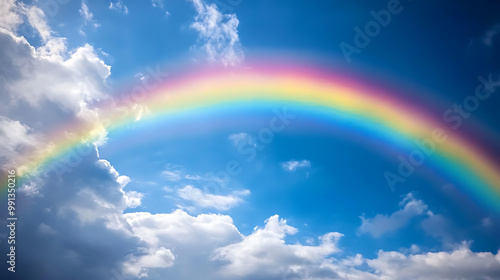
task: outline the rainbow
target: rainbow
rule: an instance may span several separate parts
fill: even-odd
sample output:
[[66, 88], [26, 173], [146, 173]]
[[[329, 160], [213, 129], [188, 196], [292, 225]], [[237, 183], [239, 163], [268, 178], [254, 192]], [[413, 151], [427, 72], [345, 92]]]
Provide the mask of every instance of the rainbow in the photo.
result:
[[[343, 126], [359, 130], [369, 138], [376, 136], [391, 145], [398, 145], [401, 149], [413, 145], [414, 141], [430, 138], [436, 128], [442, 129], [447, 137], [443, 143], [436, 143], [435, 152], [429, 157], [435, 170], [459, 181], [463, 191], [488, 209], [500, 214], [500, 168], [496, 162], [465, 137], [450, 129], [439, 119], [433, 118], [430, 114], [396, 98], [398, 95], [378, 87], [367, 84], [324, 69], [300, 65], [263, 63], [246, 65], [238, 68], [208, 68], [192, 72], [166, 81], [150, 90], [146, 91], [138, 87], [133, 96], [127, 96], [118, 102], [99, 107], [100, 121], [92, 124], [79, 122], [69, 123], [53, 131], [49, 138], [51, 144], [49, 148], [27, 156], [17, 169], [20, 176], [28, 176], [55, 161], [83, 142], [93, 141], [104, 132], [121, 129], [129, 124], [148, 119], [195, 114], [206, 111], [224, 111], [229, 108], [244, 106], [248, 107], [266, 105], [295, 108], [318, 115], [324, 120], [330, 122], [341, 122]], [[142, 116], [135, 114], [142, 108]]]

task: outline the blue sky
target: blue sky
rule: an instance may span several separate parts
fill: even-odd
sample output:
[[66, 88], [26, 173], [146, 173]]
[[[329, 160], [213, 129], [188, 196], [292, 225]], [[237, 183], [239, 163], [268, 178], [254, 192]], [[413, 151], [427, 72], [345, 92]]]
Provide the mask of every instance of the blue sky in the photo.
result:
[[[71, 163], [71, 153], [23, 181], [18, 188], [18, 212], [16, 273], [7, 270], [6, 213], [2, 210], [1, 249], [5, 279], [310, 279], [500, 279], [500, 217], [461, 191], [452, 177], [428, 176], [426, 172], [435, 172], [432, 165], [422, 167], [392, 192], [383, 177], [384, 171], [397, 169], [399, 150], [381, 144], [379, 139], [366, 139], [366, 135], [299, 110], [290, 112], [295, 117], [266, 144], [255, 138], [274, 116], [273, 108], [261, 107], [256, 113], [229, 121], [241, 108], [229, 112], [187, 115], [174, 119], [160, 118], [132, 123], [119, 130], [106, 131]], [[80, 1], [54, 0], [22, 1], [6, 0], [0, 6], [0, 93], [4, 101], [0, 106], [0, 163], [3, 175], [26, 155], [51, 147], [50, 132], [66, 123], [99, 123], [103, 117], [95, 104], [115, 100], [144, 79], [154, 78], [155, 69], [171, 73], [211, 63], [234, 69], [261, 57], [279, 57], [346, 72], [392, 89], [402, 98], [440, 118], [443, 112], [475, 91], [480, 76], [499, 81], [500, 4], [493, 1], [364, 1], [164, 0]], [[495, 92], [460, 126], [460, 131], [499, 161], [500, 119], [496, 116], [500, 100]], [[356, 45], [356, 27], [365, 28], [378, 12], [395, 9], [386, 25], [363, 48]], [[237, 174], [226, 176], [228, 163], [236, 164]], [[358, 51], [347, 55], [341, 45], [358, 47]], [[54, 166], [65, 166], [65, 172], [54, 172]], [[6, 210], [6, 197], [0, 204]]]

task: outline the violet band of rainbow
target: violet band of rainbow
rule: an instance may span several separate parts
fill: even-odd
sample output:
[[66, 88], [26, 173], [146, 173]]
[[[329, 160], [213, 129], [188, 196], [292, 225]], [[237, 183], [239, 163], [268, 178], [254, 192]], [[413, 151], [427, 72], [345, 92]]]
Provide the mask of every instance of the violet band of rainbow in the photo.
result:
[[[313, 111], [319, 108], [327, 114], [342, 114], [372, 125], [386, 127], [387, 139], [394, 135], [413, 143], [416, 139], [428, 139], [436, 128], [443, 130], [447, 138], [443, 143], [435, 143], [435, 154], [431, 158], [441, 171], [459, 179], [466, 191], [485, 207], [500, 214], [500, 168], [497, 163], [458, 131], [447, 129], [442, 120], [433, 118], [423, 110], [419, 110], [397, 99], [398, 94], [358, 82], [354, 79], [317, 69], [283, 65], [277, 66], [261, 64], [236, 69], [204, 69], [164, 83], [147, 93], [139, 104], [147, 110], [142, 119], [187, 114], [210, 108], [214, 110], [235, 104], [250, 104], [254, 106], [269, 104], [286, 104]], [[104, 131], [122, 130], [128, 124], [139, 121], [135, 115], [124, 115], [117, 104], [99, 107], [101, 123], [81, 125], [69, 122], [50, 133], [51, 147], [41, 152], [26, 156], [24, 161], [16, 168], [21, 176], [30, 174], [59, 158], [83, 141], [91, 141]], [[366, 137], [370, 137], [370, 132], [366, 131]], [[70, 130], [72, 137], [67, 137]]]

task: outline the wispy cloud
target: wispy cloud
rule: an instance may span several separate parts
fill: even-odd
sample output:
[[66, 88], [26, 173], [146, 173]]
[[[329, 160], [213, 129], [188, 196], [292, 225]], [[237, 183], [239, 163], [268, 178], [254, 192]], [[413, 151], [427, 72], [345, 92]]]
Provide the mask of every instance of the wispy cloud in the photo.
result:
[[303, 168], [310, 167], [311, 165], [310, 161], [306, 160], [289, 160], [291, 161], [282, 162], [281, 165], [282, 168], [287, 171], [292, 172], [296, 171], [299, 168]]
[[444, 216], [439, 214], [435, 214], [431, 211], [427, 211], [427, 218], [422, 221], [421, 225], [426, 234], [435, 238], [441, 242], [444, 248], [450, 249], [458, 247], [456, 243], [454, 243], [455, 239], [451, 233], [454, 232], [450, 221]]
[[30, 23], [37, 31], [44, 42], [46, 42], [50, 40], [52, 36], [51, 37], [52, 32], [46, 21], [45, 16], [45, 15], [41, 9], [37, 7], [33, 6], [31, 7], [25, 7], [24, 9], [27, 17]]
[[492, 221], [491, 217], [485, 217], [487, 218], [483, 218], [481, 221], [481, 226], [487, 228], [488, 228], [492, 226]]
[[110, 2], [109, 9], [112, 10], [116, 11], [123, 14], [127, 15], [129, 11], [126, 5], [120, 0], [115, 2]]
[[177, 193], [182, 199], [193, 202], [194, 204], [203, 208], [214, 208], [218, 210], [228, 210], [242, 203], [243, 201], [242, 197], [250, 194], [249, 190], [236, 191], [226, 196], [222, 195], [217, 195], [206, 193], [201, 190], [188, 185], [188, 186], [178, 190]]
[[489, 47], [490, 47], [493, 45], [493, 41], [496, 36], [500, 33], [500, 24], [496, 24], [489, 29], [487, 30], [482, 39], [484, 44]]
[[243, 60], [244, 56], [240, 42], [237, 27], [238, 29], [239, 22], [235, 14], [222, 14], [215, 4], [208, 4], [201, 0], [190, 0], [194, 4], [197, 14], [194, 21], [190, 26], [199, 33], [198, 43], [195, 48], [205, 53], [209, 61], [217, 61], [221, 62], [225, 65], [233, 65], [237, 64]]
[[183, 177], [182, 172], [179, 170], [165, 170], [161, 172], [161, 176], [165, 177], [167, 180], [172, 181], [178, 181], [182, 179]]
[[152, 0], [152, 4], [154, 8], [155, 7], [163, 9], [164, 7], [164, 0]]
[[249, 134], [242, 132], [238, 133], [235, 133], [228, 136], [228, 140], [229, 140], [237, 147], [241, 145], [242, 144], [248, 144], [255, 145], [255, 139], [250, 136]]
[[166, 168], [159, 174], [163, 177], [170, 181], [174, 181], [189, 180], [199, 181], [200, 180], [211, 180], [212, 178], [205, 177], [195, 174], [190, 174], [183, 166], [175, 164], [167, 164]]
[[[97, 28], [101, 25], [94, 19], [94, 16], [92, 12], [89, 9], [85, 1], [82, 1], [81, 7], [79, 10], [80, 15], [83, 17], [84, 21], [84, 25], [89, 25], [95, 28]], [[80, 30], [80, 34], [84, 35], [85, 34], [81, 26]]]

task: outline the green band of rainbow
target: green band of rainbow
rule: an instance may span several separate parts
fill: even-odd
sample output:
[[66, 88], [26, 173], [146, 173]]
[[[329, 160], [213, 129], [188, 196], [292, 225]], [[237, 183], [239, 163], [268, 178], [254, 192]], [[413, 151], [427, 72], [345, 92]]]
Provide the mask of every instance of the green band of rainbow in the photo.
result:
[[[415, 139], [428, 139], [435, 129], [442, 128], [448, 139], [442, 143], [436, 143], [435, 163], [440, 166], [441, 172], [455, 173], [469, 193], [488, 208], [500, 214], [500, 169], [497, 163], [455, 131], [446, 128], [446, 124], [412, 108], [395, 98], [397, 94], [386, 92], [380, 88], [371, 88], [355, 80], [321, 70], [284, 65], [276, 66], [259, 64], [237, 69], [209, 69], [196, 72], [163, 84], [144, 95], [140, 104], [146, 111], [145, 118], [157, 118], [167, 115], [186, 114], [207, 108], [223, 107], [229, 104], [275, 104], [286, 103], [305, 108], [321, 108], [326, 112], [347, 114], [366, 122], [386, 127], [390, 133], [402, 137], [412, 144]], [[18, 172], [22, 174], [30, 174], [60, 157], [83, 140], [91, 140], [106, 130], [119, 129], [130, 123], [137, 121], [136, 117], [118, 105], [100, 107], [101, 119], [105, 121], [89, 125], [70, 123], [54, 131], [50, 136], [51, 148], [26, 157], [25, 161], [19, 165]], [[68, 137], [68, 130], [73, 133]]]

